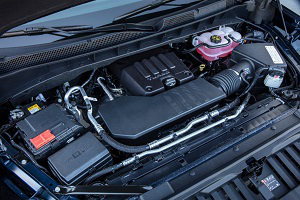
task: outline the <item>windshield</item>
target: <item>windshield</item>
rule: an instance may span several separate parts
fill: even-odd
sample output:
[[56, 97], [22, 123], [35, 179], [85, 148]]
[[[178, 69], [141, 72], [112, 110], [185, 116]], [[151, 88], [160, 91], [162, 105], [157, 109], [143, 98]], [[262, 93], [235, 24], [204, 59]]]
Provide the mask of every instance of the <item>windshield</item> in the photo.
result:
[[[87, 25], [93, 27], [97, 27], [106, 25], [112, 23], [115, 18], [122, 15], [147, 5], [154, 2], [154, 0], [97, 0], [86, 3], [70, 8], [55, 13], [32, 21], [14, 28], [7, 32], [22, 30], [33, 27], [51, 27], [70, 26]], [[49, 43], [57, 41], [64, 38], [60, 36], [53, 34], [45, 34], [41, 35], [37, 35], [33, 36], [29, 35], [9, 38], [0, 38], [0, 47], [5, 48], [36, 45], [40, 44]], [[158, 12], [174, 8], [178, 8], [178, 5], [187, 4], [196, 1], [194, 0], [175, 0], [171, 4], [158, 7], [152, 10], [141, 13], [140, 15], [144, 15], [150, 13]]]
[[[85, 14], [90, 13], [108, 10], [112, 8], [116, 8], [122, 6], [139, 2], [151, 2], [148, 0], [100, 0], [96, 0], [91, 2], [87, 3], [71, 8], [55, 13], [39, 19], [30, 22], [26, 24], [24, 24], [25, 26], [29, 25], [33, 25], [37, 23], [43, 23], [64, 18], [80, 16]], [[117, 15], [121, 13], [115, 13]], [[130, 5], [133, 6], [135, 5]]]

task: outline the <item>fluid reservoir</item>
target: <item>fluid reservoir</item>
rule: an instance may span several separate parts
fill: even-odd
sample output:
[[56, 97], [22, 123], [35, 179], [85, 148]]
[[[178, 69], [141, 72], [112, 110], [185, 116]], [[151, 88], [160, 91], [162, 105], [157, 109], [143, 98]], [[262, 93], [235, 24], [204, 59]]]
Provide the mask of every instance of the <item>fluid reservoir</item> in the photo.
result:
[[240, 33], [235, 31], [230, 27], [226, 27], [222, 26], [217, 30], [215, 30], [211, 32], [207, 32], [203, 33], [199, 36], [196, 36], [193, 40], [193, 45], [196, 46], [200, 44], [203, 44], [203, 46], [200, 46], [197, 50], [198, 53], [202, 55], [204, 59], [208, 61], [212, 61], [217, 60], [222, 57], [225, 57], [231, 54], [233, 49], [240, 44], [239, 43], [235, 41], [239, 41], [242, 37]]

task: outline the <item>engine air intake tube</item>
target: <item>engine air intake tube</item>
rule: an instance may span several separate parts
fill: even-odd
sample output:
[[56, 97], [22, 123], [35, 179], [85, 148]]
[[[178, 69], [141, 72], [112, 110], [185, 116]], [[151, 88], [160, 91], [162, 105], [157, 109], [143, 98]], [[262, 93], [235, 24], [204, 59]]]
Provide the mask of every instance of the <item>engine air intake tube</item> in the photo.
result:
[[212, 77], [209, 81], [211, 83], [225, 92], [228, 97], [232, 94], [233, 94], [239, 90], [243, 82], [243, 79], [247, 80], [253, 78], [254, 69], [254, 65], [251, 61], [244, 59], [246, 60], [242, 60], [236, 64], [231, 68], [227, 69], [224, 70]]

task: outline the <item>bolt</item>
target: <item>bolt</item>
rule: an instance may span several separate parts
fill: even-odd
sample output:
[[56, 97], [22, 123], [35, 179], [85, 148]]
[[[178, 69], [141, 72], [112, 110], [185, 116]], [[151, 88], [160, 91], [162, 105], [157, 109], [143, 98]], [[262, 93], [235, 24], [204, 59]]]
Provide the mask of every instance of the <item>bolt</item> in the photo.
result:
[[57, 193], [60, 192], [60, 188], [59, 187], [55, 187], [54, 191]]
[[26, 161], [25, 159], [21, 161], [22, 166], [23, 165], [27, 164], [27, 159]]
[[273, 126], [272, 125], [271, 130], [276, 130], [276, 128], [277, 127]]
[[194, 176], [196, 173], [193, 171], [191, 171], [190, 174], [190, 176]]
[[275, 36], [276, 41], [278, 38], [278, 36]]
[[238, 152], [239, 150], [239, 146], [238, 148], [237, 146], [233, 148], [233, 151]]

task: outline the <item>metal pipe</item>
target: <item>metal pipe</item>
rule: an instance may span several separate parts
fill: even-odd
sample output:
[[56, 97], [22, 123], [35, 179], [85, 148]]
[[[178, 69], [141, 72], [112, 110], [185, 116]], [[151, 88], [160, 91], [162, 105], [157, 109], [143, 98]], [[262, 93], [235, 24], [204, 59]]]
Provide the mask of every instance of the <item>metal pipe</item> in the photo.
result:
[[97, 70], [98, 69], [94, 69], [91, 74], [87, 81], [82, 84], [81, 87], [85, 87], [92, 79], [94, 75]]
[[[110, 172], [115, 169], [119, 169], [125, 166], [129, 165], [133, 163], [137, 160], [142, 158], [148, 155], [159, 153], [185, 141], [190, 139], [200, 134], [227, 121], [235, 118], [242, 112], [249, 100], [251, 96], [249, 92], [244, 101], [237, 110], [235, 114], [227, 117], [209, 125], [189, 134], [170, 143], [157, 149], [153, 149], [170, 140], [182, 135], [191, 129], [194, 125], [203, 121], [210, 117], [214, 117], [219, 115], [219, 110], [213, 111], [203, 116], [192, 121], [184, 128], [174, 133], [152, 143], [147, 144], [150, 148], [132, 157], [127, 159], [120, 163], [102, 170], [94, 174], [88, 181], [88, 182], [92, 181], [99, 176], [103, 175]], [[87, 110], [87, 114], [89, 119], [98, 133], [104, 132], [103, 128], [95, 119], [92, 114], [92, 105], [90, 101], [90, 97], [88, 97], [84, 89], [79, 86], [75, 86], [70, 89], [66, 94], [64, 99], [66, 103], [68, 109], [76, 114], [78, 110], [76, 105], [72, 105], [69, 101], [69, 98], [72, 93], [79, 90], [86, 104]]]
[[112, 95], [108, 89], [104, 84], [102, 81], [102, 79], [105, 79], [101, 77], [98, 77], [97, 80], [98, 83], [101, 87], [105, 93], [108, 97], [110, 101], [113, 101], [114, 99], [113, 95]]
[[133, 163], [137, 160], [142, 158], [148, 155], [155, 154], [159, 153], [172, 147], [183, 142], [192, 138], [200, 134], [225, 122], [232, 119], [236, 118], [244, 109], [249, 100], [251, 95], [250, 96], [249, 92], [246, 98], [239, 108], [236, 110], [235, 114], [232, 115], [222, 119], [209, 125], [202, 128], [183, 137], [177, 140], [159, 148], [146, 151], [136, 155], [123, 161], [121, 165], [126, 166]]
[[[80, 91], [83, 98], [84, 99], [88, 110], [87, 115], [90, 121], [95, 128], [98, 133], [102, 131], [104, 131], [103, 127], [99, 124], [93, 116], [92, 113], [92, 105], [90, 101], [90, 97], [88, 97], [85, 91], [82, 87], [78, 86], [76, 86], [69, 89], [64, 98], [65, 101], [68, 109], [76, 116], [80, 116], [81, 114], [76, 105], [72, 105], [69, 101], [69, 98], [71, 94], [75, 92]], [[205, 115], [195, 119], [189, 123], [186, 127], [175, 132], [158, 140], [152, 142], [148, 144], [150, 150], [156, 148], [161, 145], [186, 133], [195, 125], [208, 119], [211, 118], [215, 117], [219, 115], [219, 112], [216, 110]], [[98, 81], [100, 77], [96, 80]]]
[[[147, 144], [146, 146], [148, 146], [150, 150], [154, 149], [165, 143], [177, 138], [177, 137], [181, 136], [191, 130], [192, 127], [210, 118], [214, 118], [220, 114], [218, 110], [213, 110], [215, 111], [212, 111], [207, 114], [195, 119], [188, 123], [186, 127], [175, 132], [160, 139]], [[78, 86], [74, 86], [76, 87], [72, 87], [66, 94], [65, 97], [65, 101], [68, 109], [76, 115], [81, 115], [81, 113], [78, 109], [76, 105], [74, 106], [69, 102], [69, 98], [72, 93], [78, 91], [78, 89], [81, 93], [86, 104], [88, 112], [87, 113], [89, 119], [92, 124], [95, 128], [98, 133], [102, 131], [104, 131], [103, 127], [99, 124], [93, 116], [92, 113], [92, 106], [90, 101], [90, 97], [88, 97], [85, 91], [82, 87]]]
[[210, 114], [207, 114], [203, 116], [192, 121], [184, 128], [169, 135], [153, 142], [151, 143], [149, 143], [150, 149], [153, 149], [161, 145], [162, 144], [167, 142], [177, 137], [182, 135], [187, 132], [195, 125], [208, 119], [209, 119]]

